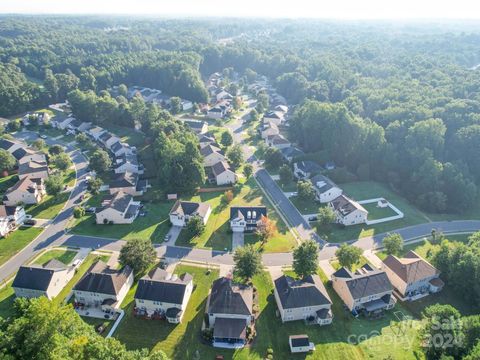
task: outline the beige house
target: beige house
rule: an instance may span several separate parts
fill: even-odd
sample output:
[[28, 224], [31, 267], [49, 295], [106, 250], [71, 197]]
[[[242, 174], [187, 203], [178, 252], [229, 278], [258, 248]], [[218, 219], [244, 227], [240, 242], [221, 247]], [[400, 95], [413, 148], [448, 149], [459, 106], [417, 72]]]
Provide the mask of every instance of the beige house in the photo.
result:
[[119, 191], [112, 195], [108, 196], [103, 200], [101, 208], [96, 212], [96, 224], [130, 224], [137, 218], [140, 208], [140, 202], [134, 201], [132, 196], [122, 191]]
[[343, 267], [337, 271], [332, 276], [332, 284], [334, 289], [351, 312], [355, 315], [363, 313], [369, 316], [375, 316], [394, 307], [396, 301], [393, 295], [393, 287], [389, 280], [385, 271], [373, 269], [370, 265], [366, 264], [354, 273]]
[[357, 202], [342, 194], [329, 203], [329, 205], [335, 213], [336, 217], [336, 222], [345, 226], [347, 226], [365, 223], [367, 220], [368, 215], [368, 211], [361, 205]]
[[282, 322], [291, 321], [304, 320], [311, 324], [326, 325], [332, 323], [333, 315], [331, 308], [332, 302], [325, 287], [321, 281], [318, 275], [311, 275], [302, 280], [295, 280], [287, 275], [283, 275], [274, 281], [275, 285], [274, 292], [275, 298]]
[[182, 122], [186, 125], [194, 132], [199, 135], [201, 135], [207, 133], [209, 128], [207, 123], [208, 122], [199, 120], [191, 119], [181, 119]]
[[169, 323], [180, 323], [193, 290], [193, 278], [190, 274], [186, 273], [180, 276], [173, 274], [159, 268], [157, 268], [139, 280], [135, 296], [135, 304], [136, 302], [135, 313], [138, 315], [143, 315], [149, 317], [165, 317]]
[[228, 164], [224, 161], [220, 161], [212, 166], [211, 169], [212, 177], [211, 182], [215, 183], [219, 186], [224, 185], [231, 185], [237, 182], [238, 178], [236, 174], [230, 168]]
[[267, 146], [276, 148], [280, 150], [286, 148], [290, 147], [291, 145], [290, 143], [286, 138], [279, 134], [274, 134], [276, 135], [271, 135], [266, 137], [265, 141], [267, 145]]
[[382, 268], [386, 273], [390, 281], [395, 289], [394, 294], [402, 301], [406, 300], [411, 301], [419, 299], [433, 293], [439, 292], [443, 288], [444, 284], [440, 277], [440, 271], [413, 251], [409, 251], [403, 258], [399, 258], [390, 254], [382, 263]]
[[45, 296], [50, 300], [57, 296], [72, 278], [75, 273], [74, 267], [69, 267], [57, 260], [53, 259], [43, 266], [37, 265], [21, 266], [18, 271], [12, 284], [12, 288], [13, 288], [17, 297], [34, 298]]
[[109, 185], [109, 190], [110, 194], [114, 194], [118, 192], [124, 192], [133, 196], [139, 196], [143, 195], [146, 185], [144, 181], [143, 182], [139, 180], [139, 174], [133, 172], [128, 171], [116, 174], [114, 178]]
[[37, 204], [41, 201], [42, 197], [46, 194], [42, 179], [32, 179], [28, 177], [23, 177], [14, 185], [5, 192], [3, 199], [3, 204], [10, 206], [16, 206], [20, 204]]
[[133, 283], [134, 279], [133, 270], [127, 266], [120, 270], [112, 269], [105, 263], [101, 261], [96, 261], [74, 287], [73, 292], [76, 303], [89, 307], [100, 307], [104, 312], [109, 313], [118, 309]]
[[204, 224], [206, 224], [211, 213], [211, 207], [208, 203], [200, 202], [201, 203], [184, 201], [177, 200], [171, 210], [169, 215], [172, 226], [176, 226], [185, 227], [191, 217], [197, 216], [201, 218]]
[[263, 120], [271, 122], [278, 126], [279, 125], [285, 120], [284, 117], [284, 112], [280, 111], [269, 111], [264, 115]]
[[28, 177], [34, 179], [46, 179], [49, 175], [49, 171], [48, 166], [46, 161], [28, 161], [26, 162], [20, 162], [18, 170], [18, 174], [20, 178], [24, 177]]
[[106, 132], [106, 130], [100, 127], [96, 126], [87, 130], [86, 131], [94, 140], [98, 141], [100, 136], [104, 133]]
[[234, 284], [230, 278], [223, 277], [214, 281], [209, 295], [207, 300], [206, 313], [206, 327], [213, 330], [213, 346], [225, 348], [242, 348], [246, 343], [246, 336], [247, 328], [254, 322], [253, 309], [253, 291], [252, 287], [242, 285]]
[[211, 167], [215, 165], [215, 164], [219, 162], [223, 162], [227, 161], [221, 149], [211, 145], [206, 145], [208, 146], [201, 147], [200, 152], [203, 158], [203, 163], [205, 167]]

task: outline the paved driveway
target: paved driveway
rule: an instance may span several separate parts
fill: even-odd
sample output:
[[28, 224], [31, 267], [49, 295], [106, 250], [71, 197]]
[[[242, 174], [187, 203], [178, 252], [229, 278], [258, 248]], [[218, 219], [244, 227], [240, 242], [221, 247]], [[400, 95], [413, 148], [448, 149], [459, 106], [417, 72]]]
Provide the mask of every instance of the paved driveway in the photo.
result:
[[176, 241], [177, 240], [179, 236], [181, 231], [182, 231], [182, 227], [178, 226], [172, 226], [169, 231], [168, 230], [167, 236], [169, 240], [163, 243], [166, 245], [175, 245]]
[[244, 233], [242, 232], [233, 232], [232, 235], [232, 250], [235, 250], [236, 248], [244, 246]]

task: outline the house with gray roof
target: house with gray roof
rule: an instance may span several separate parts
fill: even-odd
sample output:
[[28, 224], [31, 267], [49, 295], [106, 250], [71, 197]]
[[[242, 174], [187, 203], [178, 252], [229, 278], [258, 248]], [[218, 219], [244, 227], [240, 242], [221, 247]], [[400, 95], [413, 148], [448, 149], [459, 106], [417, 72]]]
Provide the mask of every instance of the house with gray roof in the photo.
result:
[[76, 284], [73, 289], [76, 305], [99, 308], [106, 313], [110, 313], [118, 309], [133, 283], [134, 279], [133, 270], [127, 266], [121, 269], [112, 269], [105, 263], [100, 260], [93, 264], [80, 280]]
[[246, 343], [246, 338], [247, 327], [251, 326], [254, 322], [253, 309], [253, 291], [252, 287], [233, 283], [231, 278], [221, 277], [213, 282], [211, 290], [207, 300], [206, 313], [206, 327], [213, 330], [213, 346], [227, 348], [242, 348]]
[[208, 132], [208, 124], [206, 121], [191, 119], [180, 119], [184, 124], [188, 126], [191, 130], [197, 134], [204, 134]]
[[102, 207], [96, 210], [96, 224], [131, 224], [137, 217], [139, 213], [141, 204], [137, 201], [133, 201], [133, 196], [122, 191], [118, 191], [112, 195], [106, 196], [102, 203]]
[[180, 275], [172, 274], [160, 268], [156, 268], [147, 275], [141, 278], [138, 283], [136, 292], [134, 297], [135, 301], [135, 314], [145, 316], [149, 318], [166, 318], [169, 323], [180, 323], [193, 290], [193, 277], [187, 273]]
[[74, 276], [75, 272], [74, 268], [66, 265], [55, 259], [53, 259], [43, 265], [37, 265], [37, 264], [21, 266], [18, 271], [12, 284], [16, 297], [35, 298], [44, 296], [51, 300], [61, 292], [62, 290]]
[[197, 202], [183, 201], [177, 200], [171, 210], [169, 214], [170, 220], [173, 226], [177, 226], [184, 227], [188, 222], [191, 218], [196, 216], [201, 218], [204, 224], [206, 224], [211, 213], [211, 206], [207, 203], [201, 202]]
[[305, 153], [301, 150], [296, 147], [292, 146], [286, 148], [280, 149], [280, 151], [282, 154], [285, 160], [289, 161], [290, 162], [294, 160], [296, 158], [305, 155]]
[[290, 321], [303, 320], [311, 324], [326, 325], [332, 323], [333, 315], [331, 308], [332, 302], [325, 287], [317, 274], [308, 276], [304, 279], [296, 280], [289, 276], [283, 275], [273, 281], [275, 286], [274, 291], [275, 298], [282, 322]]
[[374, 316], [383, 313], [383, 311], [393, 308], [396, 302], [393, 292], [393, 287], [385, 271], [374, 269], [366, 263], [363, 267], [354, 272], [343, 267], [335, 272], [331, 277], [333, 288], [351, 312], [355, 315], [363, 313], [369, 316]]
[[110, 194], [114, 194], [117, 192], [122, 191], [133, 196], [139, 196], [143, 194], [146, 190], [147, 184], [146, 180], [140, 180], [139, 174], [134, 172], [126, 171], [127, 172], [119, 173], [115, 174], [115, 177], [110, 181], [109, 186], [109, 190]]
[[252, 232], [256, 230], [258, 225], [263, 217], [267, 217], [267, 208], [264, 206], [232, 206], [230, 209], [230, 225], [233, 232]]
[[324, 175], [319, 174], [314, 176], [310, 180], [312, 184], [315, 191], [315, 199], [321, 203], [328, 203], [332, 201], [341, 195], [342, 195], [343, 191], [340, 187], [335, 184], [334, 182]]
[[231, 185], [237, 182], [238, 178], [235, 172], [230, 169], [230, 167], [226, 161], [219, 161], [213, 165], [210, 169], [209, 181], [219, 186], [224, 185]]
[[336, 222], [345, 226], [349, 226], [363, 223], [367, 222], [368, 212], [361, 204], [343, 194], [328, 203], [329, 205], [334, 212], [336, 216]]
[[319, 173], [322, 171], [322, 167], [313, 161], [307, 160], [303, 161], [299, 161], [293, 164], [295, 177], [299, 179], [307, 179], [314, 175]]
[[127, 172], [139, 174], [140, 175], [144, 173], [144, 167], [140, 162], [139, 164], [138, 158], [136, 154], [124, 154], [115, 158], [114, 171], [116, 174], [127, 173]]

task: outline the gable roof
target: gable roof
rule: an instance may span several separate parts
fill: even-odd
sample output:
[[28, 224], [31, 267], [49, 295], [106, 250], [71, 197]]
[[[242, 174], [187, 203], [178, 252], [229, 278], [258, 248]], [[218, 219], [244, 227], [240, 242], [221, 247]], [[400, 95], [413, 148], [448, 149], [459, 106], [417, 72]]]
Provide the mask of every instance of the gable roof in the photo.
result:
[[134, 187], [136, 187], [138, 180], [138, 175], [139, 174], [128, 171], [126, 172], [117, 174], [113, 180], [109, 183], [110, 188]]
[[308, 160], [304, 161], [300, 161], [295, 163], [297, 168], [302, 171], [308, 173], [313, 173], [320, 172], [322, 169], [322, 167], [316, 163], [312, 161]]
[[113, 135], [112, 134], [108, 132], [106, 132], [102, 133], [99, 137], [99, 139], [104, 142], [105, 142], [111, 138], [112, 138]]
[[267, 137], [267, 140], [273, 144], [273, 145], [290, 144], [290, 143], [286, 138], [281, 135], [277, 134], [273, 135], [271, 135]]
[[233, 284], [231, 279], [225, 277], [221, 277], [213, 282], [208, 305], [208, 313], [219, 314], [227, 314], [250, 315], [252, 314], [253, 302], [253, 289], [248, 286]]
[[0, 205], [0, 218], [5, 218], [9, 216], [14, 216], [17, 211], [17, 209], [21, 209], [22, 208], [18, 206], [14, 206]]
[[215, 176], [217, 176], [227, 171], [231, 171], [229, 165], [225, 161], [222, 161], [218, 162], [212, 166], [212, 171]]
[[31, 179], [27, 177], [23, 177], [16, 183], [5, 192], [6, 197], [8, 194], [18, 190], [19, 191], [27, 191], [31, 193], [34, 193], [37, 188], [37, 183]]
[[322, 193], [323, 193], [335, 187], [338, 187], [334, 182], [324, 175], [318, 174], [311, 178], [311, 181], [313, 185], [316, 189]]
[[123, 145], [119, 142], [121, 141], [119, 141], [115, 142], [115, 143], [111, 145], [111, 148], [110, 146], [112, 152], [116, 152], [123, 148]]
[[48, 166], [46, 162], [44, 161], [37, 161], [33, 160], [28, 162], [20, 163], [19, 165], [18, 174], [20, 175], [24, 175], [41, 172], [48, 172]]
[[133, 196], [122, 191], [120, 191], [110, 196], [106, 196], [102, 202], [102, 208], [100, 211], [104, 210], [108, 208], [111, 208], [121, 213], [124, 213], [127, 209], [133, 198]]
[[169, 214], [183, 215], [192, 216], [197, 215], [203, 218], [205, 217], [210, 207], [209, 203], [199, 202], [193, 202], [183, 201], [177, 200], [171, 210]]
[[259, 220], [263, 216], [267, 216], [267, 208], [264, 206], [254, 206], [256, 207], [248, 206], [234, 206], [230, 208], [230, 220], [239, 219], [255, 220]]
[[17, 143], [13, 141], [6, 139], [2, 139], [4, 138], [0, 139], [0, 148], [7, 150]]
[[147, 275], [143, 277], [139, 280], [135, 296], [136, 299], [149, 300], [181, 305], [184, 299], [187, 285], [191, 282], [193, 278], [190, 274], [186, 273], [179, 277], [159, 268], [156, 268]]
[[396, 274], [407, 284], [413, 283], [430, 277], [439, 275], [441, 272], [411, 249], [405, 256], [404, 258], [399, 258], [390, 254], [383, 262], [385, 266], [386, 266]]
[[214, 153], [217, 153], [223, 156], [224, 155], [220, 148], [217, 147], [212, 145], [208, 145], [203, 147], [200, 149], [200, 154], [204, 157], [206, 157]]
[[304, 280], [295, 280], [289, 276], [283, 275], [275, 280], [275, 285], [281, 304], [284, 309], [298, 308], [312, 306], [326, 305], [333, 304], [325, 288], [318, 275], [310, 275]]
[[292, 157], [304, 155], [305, 153], [301, 150], [293, 146], [289, 146], [291, 147], [284, 148], [280, 150], [284, 157]]
[[107, 264], [99, 260], [91, 266], [87, 272], [74, 287], [74, 290], [113, 295], [118, 295], [121, 289], [126, 284], [128, 277], [132, 274], [132, 270], [129, 266], [125, 266], [122, 270], [115, 270], [108, 267]]
[[22, 147], [19, 148], [15, 150], [15, 151], [11, 153], [15, 158], [17, 161], [24, 157], [27, 153], [28, 153], [26, 149]]
[[193, 129], [200, 130], [205, 126], [207, 125], [208, 127], [208, 123], [204, 121], [200, 120], [190, 119], [182, 119], [182, 122], [189, 127]]
[[333, 206], [334, 210], [338, 211], [342, 216], [346, 216], [353, 212], [357, 210], [368, 213], [368, 211], [362, 206], [357, 202], [353, 200], [342, 194], [331, 202], [332, 206]]
[[373, 269], [369, 266], [365, 266], [354, 273], [343, 267], [334, 273], [332, 276], [336, 278], [341, 279], [345, 282], [349, 291], [354, 300], [393, 290], [392, 286], [385, 271]]
[[36, 290], [43, 291], [47, 291], [49, 287], [54, 274], [57, 271], [66, 269], [66, 266], [58, 261], [53, 259], [49, 262], [43, 266], [39, 265], [21, 266], [18, 271], [12, 284], [12, 288], [19, 288]]

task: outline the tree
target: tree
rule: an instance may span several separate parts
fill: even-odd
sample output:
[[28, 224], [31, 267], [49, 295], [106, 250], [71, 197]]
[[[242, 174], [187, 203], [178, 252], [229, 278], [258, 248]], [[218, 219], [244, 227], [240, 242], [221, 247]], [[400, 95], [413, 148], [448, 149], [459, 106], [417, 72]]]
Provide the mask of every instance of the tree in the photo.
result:
[[348, 245], [344, 243], [337, 249], [335, 254], [338, 259], [340, 265], [347, 268], [351, 270], [353, 266], [359, 262], [362, 253], [362, 249], [352, 245]]
[[124, 84], [120, 84], [118, 87], [118, 93], [119, 95], [124, 97], [127, 98], [128, 94], [128, 89], [126, 85]]
[[266, 111], [269, 107], [269, 98], [268, 94], [264, 92], [260, 92], [257, 96], [257, 106], [256, 108], [259, 113], [262, 113]]
[[42, 139], [37, 139], [32, 143], [32, 147], [38, 150], [42, 150], [46, 145], [45, 141]]
[[84, 133], [80, 133], [75, 136], [75, 140], [79, 145], [81, 147], [86, 147], [91, 142], [87, 135]]
[[91, 156], [89, 162], [91, 168], [98, 173], [103, 173], [109, 170], [109, 169], [111, 165], [111, 160], [107, 152], [101, 149], [98, 149], [94, 151], [94, 152]]
[[250, 112], [249, 117], [250, 122], [254, 122], [258, 121], [259, 117], [259, 115], [256, 109], [252, 109]]
[[297, 189], [298, 197], [303, 200], [306, 201], [311, 200], [313, 199], [315, 195], [315, 191], [311, 182], [307, 180], [302, 180], [297, 182]]
[[48, 150], [49, 154], [52, 155], [58, 155], [62, 153], [64, 153], [64, 148], [62, 146], [58, 144], [53, 144], [55, 145], [50, 146]]
[[103, 184], [103, 182], [100, 178], [96, 177], [97, 178], [91, 178], [88, 183], [88, 188], [92, 195], [96, 195], [99, 193], [100, 189]]
[[199, 216], [192, 216], [188, 221], [186, 228], [187, 231], [192, 237], [199, 236], [204, 233], [206, 227], [201, 217]]
[[236, 249], [233, 257], [235, 264], [235, 272], [237, 275], [245, 280], [249, 280], [255, 275], [262, 271], [262, 265], [261, 254], [250, 244], [240, 247]]
[[73, 213], [75, 218], [82, 218], [85, 214], [85, 209], [81, 206], [76, 206]]
[[228, 147], [232, 145], [233, 143], [233, 138], [230, 132], [228, 131], [224, 131], [221, 136], [221, 143], [224, 147]]
[[60, 153], [62, 154], [57, 155], [53, 158], [53, 162], [56, 168], [62, 171], [65, 171], [70, 168], [71, 164], [72, 164], [69, 156], [65, 153]]
[[62, 175], [57, 173], [58, 174], [53, 174], [49, 176], [49, 177], [45, 179], [45, 186], [46, 192], [50, 195], [54, 196], [59, 194], [63, 189], [64, 186], [63, 181], [63, 177]]
[[237, 144], [237, 145], [232, 146], [228, 151], [226, 155], [233, 168], [236, 169], [240, 167], [244, 161], [243, 154], [243, 152], [241, 146]]
[[119, 257], [119, 261], [122, 266], [130, 266], [134, 271], [136, 275], [140, 275], [145, 273], [150, 266], [154, 264], [157, 258], [156, 252], [150, 240], [146, 238], [134, 238], [136, 239], [129, 240], [121, 249]]
[[172, 114], [177, 114], [181, 112], [182, 111], [182, 107], [181, 100], [179, 97], [171, 97], [170, 100], [170, 110]]
[[276, 168], [280, 167], [283, 163], [284, 162], [282, 154], [277, 148], [270, 147], [266, 149], [264, 154], [265, 162], [268, 166], [272, 168]]
[[317, 243], [313, 240], [306, 240], [294, 249], [293, 256], [293, 268], [296, 274], [302, 278], [306, 278], [308, 276], [316, 273], [318, 266], [318, 254], [319, 248]]
[[404, 241], [401, 235], [397, 233], [391, 233], [386, 236], [383, 240], [383, 245], [387, 254], [392, 255], [399, 255], [401, 252], [403, 248]]
[[250, 164], [245, 164], [245, 166], [243, 168], [243, 173], [246, 178], [248, 178], [252, 175], [253, 171], [253, 166]]
[[332, 208], [328, 206], [324, 206], [319, 209], [318, 214], [318, 221], [320, 225], [324, 226], [328, 226], [336, 221], [336, 217], [335, 213]]
[[16, 159], [7, 151], [3, 149], [0, 149], [0, 169], [3, 170], [12, 170], [16, 165]]
[[293, 181], [293, 172], [290, 167], [289, 165], [285, 164], [279, 168], [279, 172], [280, 182], [285, 185], [286, 184], [288, 184]]
[[265, 216], [262, 216], [259, 223], [257, 224], [256, 233], [259, 237], [262, 243], [266, 242], [274, 236], [277, 231], [276, 223], [269, 218]]
[[224, 194], [223, 198], [226, 203], [231, 203], [232, 199], [233, 201], [234, 195], [234, 194], [232, 190], [226, 190]]

